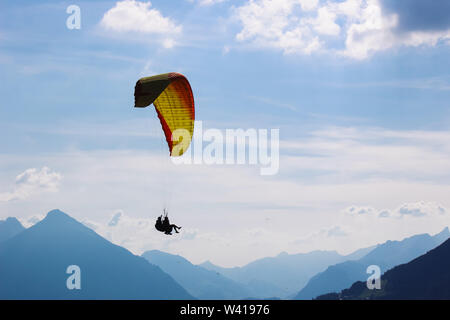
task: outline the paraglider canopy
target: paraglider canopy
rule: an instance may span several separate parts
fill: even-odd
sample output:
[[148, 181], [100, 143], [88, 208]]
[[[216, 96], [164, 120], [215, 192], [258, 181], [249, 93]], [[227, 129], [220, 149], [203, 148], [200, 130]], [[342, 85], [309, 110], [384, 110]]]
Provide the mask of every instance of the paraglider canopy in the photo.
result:
[[[194, 128], [195, 112], [193, 93], [190, 85], [186, 77], [179, 73], [172, 72], [149, 77], [142, 78], [137, 81], [134, 94], [135, 98], [135, 107], [141, 108], [146, 107], [153, 103], [165, 135], [169, 150], [171, 156], [181, 156], [188, 148], [191, 142]], [[175, 131], [180, 132], [180, 130], [185, 133], [182, 138], [178, 139], [177, 141], [173, 141], [172, 136]]]

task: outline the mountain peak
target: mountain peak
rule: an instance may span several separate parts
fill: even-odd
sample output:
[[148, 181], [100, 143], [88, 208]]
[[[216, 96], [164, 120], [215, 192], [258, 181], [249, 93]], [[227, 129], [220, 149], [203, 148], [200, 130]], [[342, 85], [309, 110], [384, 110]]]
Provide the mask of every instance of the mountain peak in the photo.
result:
[[69, 215], [58, 209], [54, 209], [54, 210], [49, 211], [46, 216], [41, 222], [55, 222], [59, 223], [64, 222], [71, 222], [76, 221], [76, 220], [69, 216]]
[[50, 236], [50, 235], [55, 236], [58, 234], [58, 236], [66, 237], [70, 234], [74, 236], [80, 232], [87, 234], [95, 235], [101, 238], [100, 236], [91, 229], [87, 227], [59, 209], [56, 209], [49, 211], [44, 219], [34, 225], [29, 229], [35, 230], [39, 229], [40, 230], [44, 229], [46, 234]]
[[277, 256], [278, 257], [285, 257], [290, 255], [285, 251], [280, 252]]
[[450, 232], [448, 227], [445, 227], [441, 232], [437, 234], [435, 234], [439, 236], [444, 235], [450, 236]]
[[67, 214], [58, 209], [53, 209], [55, 210], [52, 210], [47, 213], [47, 217], [58, 216], [63, 216], [70, 217]]
[[9, 217], [5, 220], [0, 220], [0, 242], [4, 241], [14, 236], [19, 233], [25, 229], [19, 221], [14, 217]]
[[21, 224], [17, 218], [13, 217], [7, 217], [9, 218], [5, 218], [7, 219], [3, 221], [0, 220], [0, 223], [6, 224], [17, 225], [21, 225]]
[[450, 238], [450, 232], [448, 227], [445, 227], [442, 231], [432, 237], [435, 239], [440, 243], [444, 242], [445, 241], [449, 238]]
[[207, 260], [203, 262], [197, 265], [213, 265], [211, 261], [209, 260]]

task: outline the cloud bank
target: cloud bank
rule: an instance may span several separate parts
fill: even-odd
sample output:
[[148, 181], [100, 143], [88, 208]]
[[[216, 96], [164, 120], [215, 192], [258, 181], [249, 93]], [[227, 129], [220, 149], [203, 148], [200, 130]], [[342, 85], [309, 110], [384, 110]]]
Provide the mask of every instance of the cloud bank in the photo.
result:
[[62, 174], [52, 171], [49, 167], [44, 167], [40, 170], [33, 168], [27, 169], [16, 177], [15, 182], [14, 191], [10, 192], [0, 193], [0, 202], [7, 202], [15, 200], [22, 200], [36, 194], [47, 192], [57, 192], [62, 178]]
[[[325, 127], [311, 132], [293, 141], [281, 141], [280, 174], [272, 177], [259, 176], [259, 169], [246, 166], [194, 165], [164, 165], [156, 153], [137, 151], [85, 151], [64, 153], [41, 159], [2, 159], [2, 164], [13, 162], [22, 166], [24, 161], [44, 162], [52, 167], [59, 163], [65, 163], [64, 188], [58, 194], [58, 202], [64, 204], [64, 210], [112, 241], [137, 253], [152, 249], [158, 249], [182, 255], [199, 264], [206, 259], [228, 266], [239, 265], [264, 256], [275, 255], [282, 251], [293, 253], [327, 249], [336, 249], [343, 253], [389, 240], [397, 240], [419, 233], [437, 233], [450, 224], [449, 207], [450, 137], [447, 131], [409, 131], [351, 127]], [[167, 199], [172, 220], [183, 227], [181, 235], [165, 237], [154, 230], [154, 223]], [[55, 207], [55, 197], [43, 194], [29, 209], [3, 203], [2, 210], [10, 215], [22, 215], [26, 212], [43, 213]]]
[[242, 29], [236, 36], [236, 40], [242, 43], [247, 43], [260, 48], [270, 48], [280, 50], [286, 54], [307, 54], [329, 52], [354, 59], [361, 60], [366, 59], [377, 52], [399, 47], [436, 46], [439, 42], [450, 39], [450, 24], [448, 16], [449, 5], [443, 1], [413, 1], [367, 0], [325, 1], [313, 0], [252, 0], [245, 4], [234, 8], [234, 19], [240, 23]]

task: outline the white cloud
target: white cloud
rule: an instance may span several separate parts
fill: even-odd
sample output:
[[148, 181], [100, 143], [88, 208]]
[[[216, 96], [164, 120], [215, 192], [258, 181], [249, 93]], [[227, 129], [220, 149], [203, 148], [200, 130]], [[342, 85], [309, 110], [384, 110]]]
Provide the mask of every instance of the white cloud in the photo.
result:
[[[368, 58], [374, 53], [401, 46], [415, 47], [424, 45], [429, 46], [435, 46], [438, 42], [450, 39], [450, 30], [440, 30], [436, 31], [424, 30], [399, 31], [399, 14], [385, 11], [379, 0], [354, 0], [317, 2], [313, 1], [277, 0], [252, 0], [234, 10], [234, 17], [242, 26], [241, 31], [236, 35], [236, 39], [242, 43], [248, 42], [257, 47], [280, 49], [287, 54], [297, 53], [302, 54], [310, 54], [314, 52], [329, 52], [360, 60]], [[344, 49], [339, 48], [332, 44], [340, 40]]]
[[446, 214], [446, 209], [441, 205], [437, 203], [420, 201], [415, 203], [406, 203], [401, 206], [396, 210], [399, 215], [404, 216], [420, 217], [431, 216], [442, 215]]
[[417, 47], [422, 45], [435, 46], [441, 40], [450, 39], [450, 30], [432, 31], [409, 31], [399, 32], [397, 28], [399, 24], [399, 15], [394, 13], [385, 14], [382, 9], [379, 0], [367, 0], [365, 1], [360, 1], [360, 10], [351, 10], [349, 17], [352, 17], [353, 22], [348, 26], [346, 34], [346, 48], [340, 52], [343, 55], [357, 59], [366, 59], [373, 53], [379, 51], [383, 51], [391, 48], [404, 46]]
[[393, 47], [396, 41], [394, 33], [390, 31], [398, 25], [398, 16], [394, 15], [388, 16], [383, 16], [382, 9], [378, 3], [378, 0], [369, 0], [360, 3], [365, 6], [358, 13], [358, 15], [352, 17], [352, 22], [347, 29], [345, 42], [346, 48], [341, 53], [352, 58], [359, 59], [364, 59], [368, 57], [371, 52], [384, 50]]
[[101, 20], [101, 24], [105, 29], [114, 31], [125, 32], [133, 31], [137, 32], [163, 34], [168, 34], [181, 33], [182, 27], [175, 24], [170, 18], [164, 17], [157, 9], [151, 9], [151, 2], [141, 2], [133, 0], [118, 1], [115, 6], [106, 12]]
[[162, 37], [162, 45], [166, 48], [172, 48], [176, 43], [173, 37], [174, 37], [182, 33], [182, 26], [175, 23], [171, 18], [163, 16], [162, 12], [150, 7], [152, 6], [151, 2], [142, 2], [134, 0], [117, 1], [116, 5], [105, 13], [100, 23], [101, 27], [108, 31], [124, 33], [134, 32], [144, 34], [154, 34]]
[[320, 43], [317, 36], [312, 33], [311, 28], [303, 24], [293, 12], [299, 6], [305, 11], [311, 10], [317, 5], [317, 1], [298, 1], [290, 0], [286, 1], [278, 0], [273, 1], [267, 0], [252, 0], [244, 5], [235, 9], [235, 17], [243, 26], [242, 30], [236, 35], [236, 39], [241, 42], [248, 41], [259, 47], [267, 47], [280, 49], [287, 53], [291, 53], [300, 52], [306, 54], [312, 53], [320, 48]]
[[416, 218], [423, 217], [436, 217], [444, 215], [447, 213], [446, 209], [439, 203], [434, 202], [418, 201], [420, 202], [405, 203], [398, 207], [390, 210], [386, 209], [378, 210], [372, 207], [368, 206], [351, 206], [343, 210], [342, 212], [347, 215], [352, 217], [363, 216], [368, 216], [382, 218], [402, 218], [407, 216]]
[[298, 0], [298, 4], [299, 3], [301, 8], [305, 11], [309, 11], [313, 10], [318, 7], [319, 1], [320, 0]]
[[363, 207], [355, 206], [351, 206], [344, 210], [344, 212], [352, 216], [363, 215], [369, 214], [373, 214], [376, 210], [374, 208], [370, 207]]
[[62, 178], [61, 173], [53, 172], [47, 167], [43, 167], [39, 172], [36, 168], [27, 169], [16, 177], [14, 191], [4, 193], [0, 193], [0, 202], [6, 202], [16, 200], [23, 200], [33, 195], [45, 192], [57, 192]]
[[317, 18], [309, 20], [314, 30], [320, 34], [327, 35], [335, 36], [339, 35], [341, 30], [340, 26], [336, 23], [337, 13], [333, 12], [326, 7], [323, 7], [318, 10]]

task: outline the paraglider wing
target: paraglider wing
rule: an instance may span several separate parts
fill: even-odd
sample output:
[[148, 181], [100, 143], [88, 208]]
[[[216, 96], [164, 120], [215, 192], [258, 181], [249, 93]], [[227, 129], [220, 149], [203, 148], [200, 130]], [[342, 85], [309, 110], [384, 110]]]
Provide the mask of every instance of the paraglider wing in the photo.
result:
[[[195, 112], [193, 93], [190, 85], [186, 77], [178, 73], [168, 73], [155, 76], [142, 78], [137, 81], [135, 88], [135, 107], [146, 107], [153, 103], [162, 126], [171, 156], [181, 156], [188, 148], [191, 142], [194, 128]], [[172, 136], [174, 132], [179, 133], [185, 133], [176, 141], [172, 141]]]

